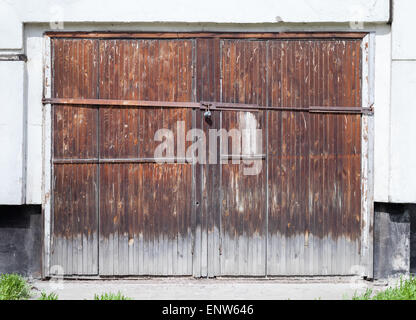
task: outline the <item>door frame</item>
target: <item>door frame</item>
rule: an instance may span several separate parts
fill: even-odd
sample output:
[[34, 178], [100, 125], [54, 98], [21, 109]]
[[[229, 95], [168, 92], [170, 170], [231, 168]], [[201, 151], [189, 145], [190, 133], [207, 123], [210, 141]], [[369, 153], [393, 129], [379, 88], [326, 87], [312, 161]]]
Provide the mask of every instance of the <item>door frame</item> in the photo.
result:
[[[374, 211], [374, 115], [363, 113], [361, 119], [361, 215], [362, 219], [361, 226], [362, 231], [361, 244], [361, 265], [357, 271], [360, 276], [373, 279], [373, 233]], [[374, 93], [375, 71], [375, 32], [370, 32], [363, 37], [361, 45], [362, 64], [361, 69], [362, 95], [362, 106], [370, 106], [374, 108]]]
[[[131, 32], [45, 32], [43, 38], [43, 99], [52, 99], [52, 62], [51, 37], [92, 38], [156, 38], [160, 39], [187, 38], [276, 39], [304, 38], [313, 39], [338, 38], [347, 38], [362, 39], [361, 46], [361, 56], [362, 108], [374, 106], [375, 57], [375, 32], [321, 32], [230, 32], [226, 33], [216, 32], [184, 32], [180, 33], [166, 32], [149, 32], [143, 33]], [[362, 234], [361, 241], [360, 264], [354, 272], [361, 277], [373, 278], [373, 232], [374, 210], [374, 118], [372, 114], [363, 113], [361, 117], [361, 213], [362, 220], [361, 225]], [[43, 102], [42, 119], [42, 218], [43, 223], [42, 278], [51, 277], [50, 269], [52, 217], [53, 210], [52, 187], [52, 149], [53, 145], [52, 122], [52, 104]], [[197, 272], [194, 276], [198, 276]]]

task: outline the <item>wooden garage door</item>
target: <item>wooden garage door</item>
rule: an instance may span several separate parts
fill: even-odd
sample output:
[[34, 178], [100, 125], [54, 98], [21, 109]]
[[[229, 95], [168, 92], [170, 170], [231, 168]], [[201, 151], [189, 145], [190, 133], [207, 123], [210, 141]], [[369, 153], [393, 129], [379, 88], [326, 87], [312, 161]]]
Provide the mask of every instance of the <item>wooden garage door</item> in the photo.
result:
[[[290, 39], [233, 39], [228, 36], [220, 37], [163, 39], [132, 37], [117, 39], [108, 34], [104, 37], [52, 36], [53, 96], [53, 217], [51, 265], [61, 265], [66, 275], [183, 275], [206, 276], [235, 275], [330, 275], [352, 274], [361, 257], [361, 115], [332, 107], [361, 107], [361, 39], [348, 38]], [[252, 125], [261, 132], [261, 140], [249, 146], [238, 155], [242, 163], [233, 163], [231, 145], [224, 149], [224, 140], [219, 139], [215, 163], [193, 163], [177, 157], [172, 163], [159, 163], [153, 154], [159, 142], [154, 140], [156, 130], [163, 128], [172, 130], [176, 138], [178, 120], [184, 122], [184, 130], [200, 129], [208, 139], [210, 129], [243, 129]], [[204, 116], [203, 105], [196, 107], [201, 100], [214, 102], [209, 121]], [[257, 174], [244, 174], [247, 162], [253, 159], [260, 169]], [[158, 101], [157, 107], [135, 105], [130, 101]], [[182, 103], [164, 106], [161, 101]], [[313, 112], [326, 107], [326, 113]], [[187, 140], [185, 149], [193, 142]], [[176, 143], [174, 155], [179, 154]], [[210, 151], [207, 144], [207, 160]]]

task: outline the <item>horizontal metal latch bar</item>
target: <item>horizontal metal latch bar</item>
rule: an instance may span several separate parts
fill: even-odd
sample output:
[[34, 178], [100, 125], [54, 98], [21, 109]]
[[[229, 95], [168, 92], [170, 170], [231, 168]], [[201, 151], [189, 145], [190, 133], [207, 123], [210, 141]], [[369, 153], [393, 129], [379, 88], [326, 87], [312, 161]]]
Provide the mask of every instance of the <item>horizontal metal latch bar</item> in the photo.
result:
[[[190, 163], [195, 159], [179, 158], [165, 158], [160, 158], [109, 158], [105, 159], [91, 158], [67, 158], [53, 159], [53, 164], [104, 164], [127, 163], [184, 163], [188, 162]], [[266, 154], [258, 154], [254, 155], [221, 155], [221, 160], [262, 160], [266, 158]]]
[[201, 101], [200, 103], [202, 108], [217, 109], [222, 109], [220, 110], [227, 109], [233, 110], [236, 109], [245, 109], [243, 110], [249, 109], [256, 110], [267, 109], [267, 107], [260, 106], [256, 104], [251, 104], [235, 103], [217, 102]]
[[221, 155], [221, 160], [263, 160], [267, 157], [266, 156], [265, 154], [242, 155], [234, 155], [230, 154], [228, 155]]
[[24, 54], [0, 54], [0, 61], [22, 61], [27, 62], [27, 56]]
[[69, 158], [65, 159], [53, 159], [53, 164], [96, 164], [100, 163], [104, 164], [119, 163], [181, 163], [192, 162], [192, 159], [180, 158], [113, 158], [101, 159], [95, 158], [73, 159]]
[[211, 102], [207, 101], [195, 102], [165, 101], [130, 100], [106, 99], [57, 98], [46, 98], [42, 99], [43, 104], [62, 105], [83, 105], [93, 107], [111, 107], [115, 106], [124, 107], [149, 107], [172, 108], [185, 108], [218, 110], [223, 111], [242, 111], [246, 112], [251, 111], [255, 112], [268, 110], [273, 111], [286, 111], [299, 112], [322, 113], [360, 114], [373, 114], [373, 104], [369, 107], [356, 107], [334, 106], [312, 106], [306, 107], [278, 106], [274, 107], [266, 106], [260, 106], [256, 104], [231, 103], [221, 102]]
[[339, 113], [360, 114], [373, 114], [373, 105], [369, 106], [371, 107], [354, 107], [332, 106], [313, 106], [309, 107], [309, 112], [314, 113]]
[[41, 101], [45, 104], [56, 104], [75, 105], [98, 106], [104, 106], [137, 107], [169, 107], [182, 108], [186, 107], [191, 108], [199, 108], [201, 107], [200, 103], [192, 102], [183, 102], [161, 101], [134, 100], [128, 100], [106, 99], [99, 99], [63, 98], [51, 98], [47, 99], [45, 98]]

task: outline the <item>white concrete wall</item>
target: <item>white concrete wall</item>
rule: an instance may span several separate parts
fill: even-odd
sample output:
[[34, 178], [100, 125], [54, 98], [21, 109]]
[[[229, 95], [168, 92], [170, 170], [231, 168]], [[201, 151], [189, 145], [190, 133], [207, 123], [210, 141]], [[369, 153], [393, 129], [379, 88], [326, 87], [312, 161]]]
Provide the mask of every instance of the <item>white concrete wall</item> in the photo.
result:
[[214, 0], [206, 1], [184, 0], [77, 0], [0, 0], [0, 16], [3, 26], [0, 30], [0, 48], [10, 48], [17, 49], [22, 48], [23, 40], [21, 36], [22, 23], [29, 22], [48, 22], [57, 20], [67, 22], [179, 22], [244, 23], [275, 23], [281, 21], [292, 23], [318, 23], [359, 21], [376, 22], [386, 22], [389, 17], [389, 0], [277, 0]]
[[411, 0], [395, 0], [393, 10], [392, 41], [392, 74], [391, 97], [391, 129], [390, 152], [389, 193], [389, 202], [416, 202], [416, 87], [416, 43], [414, 35], [416, 28], [416, 21], [415, 17], [416, 7], [416, 2]]
[[390, 179], [389, 202], [415, 202], [416, 198], [416, 118], [416, 61], [399, 61], [395, 60], [392, 64], [392, 95], [391, 120], [390, 175]]
[[26, 203], [31, 204], [41, 203], [42, 164], [42, 107], [41, 103], [43, 86], [43, 42], [42, 34], [33, 34], [33, 28], [27, 28], [25, 35], [25, 45], [28, 58], [26, 65], [27, 75], [27, 112], [27, 130], [28, 134], [26, 170], [26, 190], [24, 190], [26, 198]]
[[17, 1], [16, 2], [5, 0], [0, 0], [0, 49], [22, 49], [22, 28], [23, 30], [22, 20], [20, 16], [20, 10], [16, 7]]

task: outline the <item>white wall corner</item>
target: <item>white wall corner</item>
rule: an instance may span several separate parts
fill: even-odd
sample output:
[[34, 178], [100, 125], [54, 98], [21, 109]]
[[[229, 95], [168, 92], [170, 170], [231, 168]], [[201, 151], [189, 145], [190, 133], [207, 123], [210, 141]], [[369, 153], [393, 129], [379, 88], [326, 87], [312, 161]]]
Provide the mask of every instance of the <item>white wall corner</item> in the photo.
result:
[[416, 115], [416, 61], [392, 61], [392, 68], [391, 131], [390, 167], [389, 200], [391, 202], [416, 203], [416, 127], [415, 123]]
[[374, 23], [386, 23], [389, 19], [389, 0], [288, 0], [231, 0], [227, 1], [219, 0], [204, 1], [184, 0], [173, 1], [159, 0], [148, 1], [126, 0], [115, 1], [111, 0], [75, 0], [67, 1], [45, 0], [0, 0], [0, 49], [22, 49], [23, 40], [22, 33], [24, 23], [50, 23], [50, 29], [61, 25], [60, 23], [108, 22], [112, 23], [143, 22], [234, 23], [333, 23], [363, 22]]
[[220, 0], [203, 1], [187, 0], [168, 1], [164, 0], [143, 1], [131, 0], [120, 0], [116, 1], [110, 0], [75, 0], [67, 1], [45, 0], [1, 0], [12, 4], [21, 14], [21, 22], [55, 22], [59, 20], [67, 22], [186, 22], [237, 23], [274, 23], [282, 21], [289, 23], [347, 22], [358, 21], [378, 23], [388, 22], [389, 16], [389, 0], [294, 0], [290, 1], [284, 0], [230, 0], [226, 1]]
[[24, 97], [24, 62], [20, 61], [0, 61], [0, 110], [1, 114], [0, 121], [0, 148], [1, 152], [0, 159], [0, 204], [24, 204], [24, 195], [23, 191], [24, 185]]
[[42, 123], [43, 125], [42, 110], [43, 74], [43, 56], [44, 52], [42, 31], [29, 28], [25, 30], [25, 45], [27, 56], [26, 71], [27, 69], [27, 81], [26, 85], [27, 95], [27, 141], [26, 172], [26, 204], [41, 204], [42, 166]]

